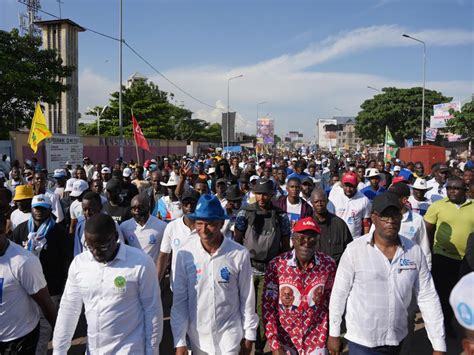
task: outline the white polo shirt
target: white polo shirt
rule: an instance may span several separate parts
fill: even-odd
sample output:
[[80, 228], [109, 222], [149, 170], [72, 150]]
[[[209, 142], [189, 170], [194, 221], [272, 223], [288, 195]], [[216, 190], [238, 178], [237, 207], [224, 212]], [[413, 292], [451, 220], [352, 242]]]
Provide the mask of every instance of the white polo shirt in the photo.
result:
[[256, 330], [258, 326], [258, 317], [255, 311], [255, 297], [249, 253], [243, 246], [227, 238], [223, 238], [223, 242], [217, 251], [211, 256], [202, 246], [200, 238], [195, 238], [184, 245], [178, 252], [176, 265], [173, 298], [173, 305], [171, 311], [171, 325], [175, 347], [186, 346], [186, 333], [190, 340], [192, 348], [197, 348], [209, 354], [227, 354], [239, 351], [242, 338], [255, 341], [256, 337]]
[[166, 253], [168, 254], [172, 252], [171, 275], [170, 283], [172, 288], [175, 273], [176, 257], [179, 250], [190, 240], [195, 238], [199, 239], [198, 235], [194, 229], [190, 229], [184, 222], [183, 217], [180, 217], [168, 223], [164, 232], [163, 237], [160, 248], [160, 252]]
[[45, 193], [46, 196], [49, 197], [52, 203], [52, 212], [56, 217], [56, 223], [60, 223], [64, 218], [64, 214], [62, 206], [60, 202], [60, 196], [57, 194], [51, 191], [47, 190]]
[[442, 310], [432, 277], [427, 265], [425, 256], [419, 246], [406, 238], [399, 236], [401, 243], [391, 261], [372, 243], [373, 233], [371, 232], [349, 243], [339, 262], [329, 304], [329, 335], [337, 337], [341, 335], [341, 323], [345, 312], [347, 332], [345, 336], [348, 340], [367, 347], [374, 347], [388, 345], [397, 346], [406, 336], [408, 332], [407, 325], [408, 310], [412, 297], [416, 297], [417, 303], [422, 313], [427, 333], [434, 350], [446, 352], [445, 336]]
[[137, 354], [158, 354], [163, 331], [163, 316], [159, 285], [155, 266], [152, 259], [141, 250], [120, 243], [118, 252], [114, 260], [107, 263], [100, 263], [95, 260], [90, 252], [86, 251], [76, 256], [71, 264], [64, 292], [62, 298], [53, 337], [53, 354], [66, 354], [71, 345], [71, 342], [83, 304], [88, 327], [87, 331], [88, 351], [94, 354], [116, 354], [120, 353]]
[[39, 259], [31, 253], [11, 241], [4, 255], [0, 257], [0, 342], [8, 342], [23, 337], [32, 331], [37, 325], [39, 321], [39, 309], [37, 305], [30, 295], [35, 294], [47, 286]]
[[79, 219], [79, 217], [83, 216], [82, 202], [79, 201], [79, 200], [75, 200], [71, 203], [70, 207], [69, 212], [70, 210], [70, 218], [73, 219]]
[[346, 196], [342, 188], [329, 195], [329, 202], [327, 207], [328, 211], [336, 215], [345, 221], [354, 239], [360, 237], [362, 234], [363, 219], [367, 219], [370, 218], [371, 208], [371, 204], [368, 198], [358, 191], [350, 198]]
[[[130, 245], [139, 247], [149, 255], [151, 256], [155, 263], [157, 261], [163, 236], [167, 223], [151, 215], [150, 215], [144, 226], [142, 226], [136, 222], [134, 218], [132, 218], [122, 223], [120, 227], [124, 237], [129, 243]], [[131, 243], [136, 240], [139, 244]]]
[[446, 184], [441, 185], [434, 179], [432, 179], [427, 181], [426, 185], [428, 186], [426, 187], [432, 187], [432, 189], [426, 192], [425, 197], [433, 203], [446, 197], [447, 197]]

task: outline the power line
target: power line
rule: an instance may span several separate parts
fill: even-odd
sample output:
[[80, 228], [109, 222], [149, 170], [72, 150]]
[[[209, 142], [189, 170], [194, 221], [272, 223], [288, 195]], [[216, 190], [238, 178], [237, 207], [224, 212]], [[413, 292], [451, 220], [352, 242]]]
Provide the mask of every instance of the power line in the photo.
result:
[[[205, 106], [215, 109], [221, 109], [213, 105], [211, 105], [195, 97], [175, 83], [157, 69], [127, 42], [124, 39], [123, 42], [131, 51], [154, 71], [173, 86], [185, 95], [199, 103]], [[92, 29], [84, 26], [81, 26], [86, 30], [109, 39], [120, 42], [120, 39], [106, 34]], [[57, 19], [62, 19], [56, 15], [36, 7], [36, 10]], [[18, 2], [27, 6], [30, 7], [30, 5], [22, 0], [18, 0]]]

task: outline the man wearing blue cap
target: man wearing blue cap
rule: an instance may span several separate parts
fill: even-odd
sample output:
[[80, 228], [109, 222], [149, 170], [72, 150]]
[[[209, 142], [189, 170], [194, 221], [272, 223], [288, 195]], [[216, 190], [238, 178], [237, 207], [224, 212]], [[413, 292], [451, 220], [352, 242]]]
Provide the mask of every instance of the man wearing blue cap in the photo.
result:
[[228, 218], [217, 197], [206, 194], [200, 197], [195, 212], [188, 215], [190, 219], [195, 220], [195, 227], [199, 237], [191, 240], [179, 250], [177, 257], [174, 284], [173, 305], [171, 311], [171, 324], [177, 355], [187, 354], [187, 346], [186, 337], [188, 336], [193, 354], [250, 354], [256, 337], [258, 318], [255, 312], [255, 296], [252, 281], [252, 271], [249, 254], [245, 248], [237, 243], [224, 237], [221, 231], [224, 221]]

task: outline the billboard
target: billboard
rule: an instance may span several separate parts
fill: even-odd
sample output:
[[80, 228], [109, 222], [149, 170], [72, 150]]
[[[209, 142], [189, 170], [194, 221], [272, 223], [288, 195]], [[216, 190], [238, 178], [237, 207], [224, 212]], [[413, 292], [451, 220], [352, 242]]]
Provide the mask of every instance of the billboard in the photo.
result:
[[454, 117], [450, 115], [449, 110], [452, 109], [459, 112], [461, 111], [461, 101], [454, 101], [456, 102], [438, 104], [433, 106], [434, 114], [430, 118], [430, 128], [446, 128], [446, 121]]
[[334, 128], [335, 125], [337, 127], [337, 119], [318, 119], [318, 143], [320, 148], [325, 149], [330, 149], [336, 147], [337, 141], [337, 132]]
[[261, 144], [272, 145], [274, 144], [274, 120], [270, 118], [259, 118], [257, 121], [257, 134], [256, 132], [257, 143]]
[[46, 166], [49, 171], [53, 171], [56, 169], [64, 168], [66, 161], [69, 161], [73, 166], [78, 165], [82, 165], [83, 161], [83, 144], [79, 136], [69, 135], [63, 135], [55, 134], [54, 136], [46, 140]]

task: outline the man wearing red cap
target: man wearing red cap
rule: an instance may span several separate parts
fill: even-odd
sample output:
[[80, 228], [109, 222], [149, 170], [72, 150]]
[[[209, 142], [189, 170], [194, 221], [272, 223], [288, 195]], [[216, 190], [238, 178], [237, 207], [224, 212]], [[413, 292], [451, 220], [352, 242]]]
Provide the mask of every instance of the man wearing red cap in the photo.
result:
[[[317, 251], [317, 243], [320, 236], [320, 227], [310, 216], [300, 220], [295, 224], [292, 237], [294, 250], [282, 254], [271, 261], [266, 269], [263, 302], [263, 322], [266, 326], [266, 338], [274, 354], [325, 354], [326, 340], [328, 332], [328, 305], [336, 270], [336, 265], [333, 259], [323, 253]], [[288, 301], [292, 302], [291, 306]]]
[[370, 228], [370, 212], [371, 208], [369, 199], [357, 190], [358, 181], [356, 175], [352, 173], [346, 173], [342, 179], [342, 191], [338, 191], [330, 194], [329, 198], [328, 211], [343, 219], [346, 223], [354, 239], [368, 233]]

